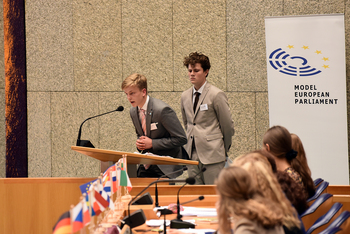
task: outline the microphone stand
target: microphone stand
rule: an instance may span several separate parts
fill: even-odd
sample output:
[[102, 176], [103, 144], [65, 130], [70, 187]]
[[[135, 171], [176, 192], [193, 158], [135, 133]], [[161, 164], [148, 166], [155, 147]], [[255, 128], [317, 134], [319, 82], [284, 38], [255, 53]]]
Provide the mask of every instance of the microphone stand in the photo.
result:
[[163, 234], [166, 234], [166, 215], [168, 214], [172, 214], [173, 212], [171, 210], [167, 209], [162, 209], [157, 211], [160, 211], [160, 215], [163, 215], [164, 217], [163, 230]]
[[[187, 167], [183, 167], [182, 169], [175, 171], [172, 172], [167, 174], [163, 175], [157, 179], [157, 181], [161, 179], [162, 178], [169, 176], [169, 175], [177, 173], [182, 171], [186, 171], [188, 169]], [[158, 197], [158, 193], [157, 182], [155, 185], [155, 207], [159, 207]]]
[[[192, 223], [181, 220], [182, 216], [180, 213], [180, 209], [179, 194], [181, 190], [187, 183], [187, 180], [186, 183], [178, 190], [177, 197], [177, 218], [172, 220], [171, 221], [170, 227], [173, 228], [177, 229], [186, 228], [195, 228], [195, 225]], [[193, 178], [194, 178], [201, 173], [202, 173], [207, 170], [206, 169], [204, 166]]]
[[171, 221], [170, 227], [173, 228], [177, 229], [186, 228], [195, 228], [195, 225], [192, 223], [181, 220], [182, 216], [180, 213], [180, 209], [179, 194], [181, 190], [187, 183], [186, 183], [178, 190], [177, 197], [177, 218], [172, 220]]
[[81, 138], [82, 127], [84, 123], [88, 120], [104, 115], [117, 111], [123, 111], [124, 109], [124, 107], [123, 106], [119, 106], [116, 110], [110, 111], [106, 113], [101, 114], [96, 116], [90, 117], [84, 120], [81, 124], [79, 129], [77, 141], [76, 146], [81, 146], [86, 147], [95, 148], [93, 144], [88, 140], [83, 140], [79, 139]]
[[159, 207], [158, 196], [157, 182], [155, 185], [155, 207]]

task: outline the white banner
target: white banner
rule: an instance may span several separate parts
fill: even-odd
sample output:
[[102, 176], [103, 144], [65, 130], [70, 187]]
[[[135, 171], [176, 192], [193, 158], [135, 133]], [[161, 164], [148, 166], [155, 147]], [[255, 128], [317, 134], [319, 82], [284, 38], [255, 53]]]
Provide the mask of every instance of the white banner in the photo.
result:
[[347, 121], [346, 77], [344, 15], [342, 14], [326, 15], [291, 16], [287, 17], [265, 17], [266, 41], [268, 88], [270, 126], [281, 125], [287, 128], [290, 132], [298, 135], [303, 142], [313, 179], [322, 178], [332, 184], [349, 185]]

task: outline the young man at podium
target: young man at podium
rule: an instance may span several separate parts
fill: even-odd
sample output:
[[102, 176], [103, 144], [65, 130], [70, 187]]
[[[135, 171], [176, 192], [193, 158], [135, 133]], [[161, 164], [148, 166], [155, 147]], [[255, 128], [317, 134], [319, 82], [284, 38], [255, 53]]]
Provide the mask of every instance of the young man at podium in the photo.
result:
[[[176, 158], [188, 159], [187, 153], [183, 154], [182, 146], [187, 143], [186, 135], [182, 126], [174, 110], [166, 103], [158, 99], [150, 97], [147, 92], [147, 81], [146, 77], [140, 74], [134, 73], [126, 78], [122, 83], [122, 89], [125, 93], [129, 102], [131, 103], [130, 115], [134, 125], [137, 136], [136, 145], [139, 152], [144, 153], [149, 152], [161, 156], [170, 156]], [[137, 172], [137, 177], [149, 177], [158, 178], [166, 174], [170, 174], [168, 178], [175, 178], [183, 173], [180, 169], [184, 166], [176, 165], [139, 165]], [[180, 171], [177, 173], [171, 173], [175, 171]]]

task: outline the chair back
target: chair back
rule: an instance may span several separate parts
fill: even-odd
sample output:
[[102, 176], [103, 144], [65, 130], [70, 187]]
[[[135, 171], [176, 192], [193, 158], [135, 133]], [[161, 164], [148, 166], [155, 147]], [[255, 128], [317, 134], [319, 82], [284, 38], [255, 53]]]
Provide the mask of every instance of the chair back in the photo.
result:
[[324, 193], [319, 196], [310, 206], [304, 213], [300, 215], [301, 218], [305, 228], [305, 230], [307, 230], [314, 224], [316, 220], [327, 212], [332, 206], [333, 205], [332, 194]]
[[315, 222], [306, 232], [306, 234], [315, 234], [320, 232], [327, 228], [328, 225], [332, 222], [342, 213], [342, 209], [343, 205], [341, 203], [337, 202], [338, 203], [334, 203], [332, 207], [327, 211], [327, 213], [318, 218]]
[[318, 178], [313, 181], [314, 183], [315, 188], [319, 186], [321, 183], [321, 182], [325, 181], [321, 178]]
[[311, 197], [308, 199], [307, 198], [307, 203], [310, 205], [322, 194], [326, 192], [326, 188], [328, 187], [329, 183], [330, 182], [324, 181], [315, 189], [315, 194]]
[[[320, 232], [319, 234], [326, 234], [333, 233], [342, 234], [346, 234], [350, 233], [350, 212], [346, 210], [347, 211], [344, 211], [333, 221], [329, 224], [327, 228]], [[337, 230], [336, 232], [334, 231]]]

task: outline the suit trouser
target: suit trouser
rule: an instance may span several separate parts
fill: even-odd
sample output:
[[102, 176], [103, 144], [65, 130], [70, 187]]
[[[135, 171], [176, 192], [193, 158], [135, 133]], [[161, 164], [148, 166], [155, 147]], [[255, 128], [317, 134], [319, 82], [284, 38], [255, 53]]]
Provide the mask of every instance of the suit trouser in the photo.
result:
[[[198, 155], [195, 147], [193, 147], [192, 150], [191, 160], [196, 161], [200, 162], [199, 163], [198, 165], [187, 165], [188, 169], [188, 173], [189, 177], [194, 177], [198, 172], [199, 174], [195, 177], [196, 181], [196, 184], [214, 184], [217, 177], [220, 172], [224, 167], [225, 165], [225, 161], [213, 164], [202, 164], [198, 157]], [[204, 166], [206, 169], [203, 173], [199, 173], [202, 169]]]

